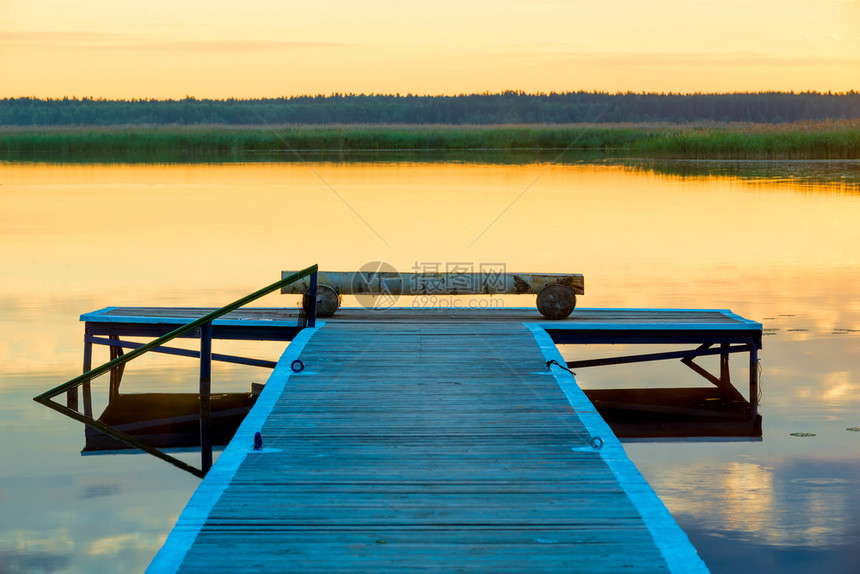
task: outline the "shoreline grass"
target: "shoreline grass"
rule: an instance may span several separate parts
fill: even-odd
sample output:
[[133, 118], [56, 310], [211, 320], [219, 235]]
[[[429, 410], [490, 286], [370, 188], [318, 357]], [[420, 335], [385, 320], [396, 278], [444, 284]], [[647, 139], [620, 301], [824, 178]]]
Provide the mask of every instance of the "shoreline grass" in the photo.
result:
[[580, 124], [558, 125], [337, 125], [315, 126], [289, 125], [280, 126], [166, 125], [43, 127], [0, 126], [0, 157], [8, 160], [25, 159], [75, 160], [96, 157], [115, 157], [119, 159], [175, 156], [184, 158], [229, 156], [234, 158], [261, 153], [341, 152], [422, 151], [585, 151], [617, 156], [666, 159], [860, 159], [860, 119], [851, 120], [811, 121], [786, 124]]

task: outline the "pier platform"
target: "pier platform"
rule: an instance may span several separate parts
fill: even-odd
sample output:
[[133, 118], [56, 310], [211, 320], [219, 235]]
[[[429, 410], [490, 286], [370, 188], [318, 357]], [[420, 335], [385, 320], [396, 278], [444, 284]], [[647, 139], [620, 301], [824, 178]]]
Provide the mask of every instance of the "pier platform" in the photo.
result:
[[[761, 422], [757, 412], [758, 384], [757, 352], [761, 347], [761, 325], [725, 310], [679, 309], [580, 309], [564, 320], [548, 320], [535, 309], [523, 308], [482, 309], [396, 308], [381, 310], [346, 308], [326, 320], [331, 324], [356, 323], [412, 324], [426, 322], [461, 324], [515, 323], [542, 328], [555, 343], [575, 349], [578, 360], [567, 362], [567, 368], [576, 369], [636, 362], [675, 360], [696, 372], [708, 385], [651, 389], [631, 388], [627, 385], [611, 389], [586, 389], [586, 394], [618, 436], [627, 439], [710, 437], [761, 439]], [[111, 346], [111, 357], [120, 356], [123, 349], [133, 349], [143, 345], [128, 338], [158, 337], [213, 310], [208, 308], [162, 308], [111, 307], [82, 315], [85, 326], [85, 365], [89, 365], [93, 345]], [[291, 341], [302, 329], [299, 311], [281, 308], [243, 308], [216, 320], [213, 325], [213, 339]], [[693, 349], [590, 359], [587, 355], [594, 345], [638, 345], [699, 345]], [[749, 389], [746, 398], [732, 383], [729, 368], [729, 356], [736, 353], [749, 353]], [[214, 353], [212, 360], [274, 368], [275, 361], [232, 356]], [[697, 357], [720, 355], [719, 373], [712, 374], [695, 362]], [[153, 352], [199, 357], [197, 352], [163, 346]], [[118, 391], [121, 373], [112, 373], [111, 386], [113, 397]], [[199, 329], [186, 333], [184, 337], [200, 337]]]
[[[760, 346], [761, 325], [724, 311], [662, 310], [578, 310], [564, 321], [548, 321], [533, 310], [387, 310], [383, 312], [343, 309], [332, 319], [298, 331], [282, 317], [291, 340], [253, 408], [195, 493], [147, 572], [347, 572], [457, 571], [540, 572], [707, 572], [686, 536], [625, 453], [621, 443], [578, 385], [556, 346], [559, 341], [698, 343], [697, 351], [668, 352], [675, 358], [704, 355], [713, 344], [721, 356], [745, 348], [753, 356]], [[119, 345], [117, 328], [131, 335], [135, 324], [160, 324], [154, 317], [171, 315], [169, 309], [128, 312], [115, 308], [82, 316], [89, 330], [109, 335]], [[623, 358], [618, 362], [645, 360], [642, 355]], [[255, 434], [260, 432], [263, 447], [255, 449]], [[302, 371], [294, 372], [296, 359], [303, 363]]]

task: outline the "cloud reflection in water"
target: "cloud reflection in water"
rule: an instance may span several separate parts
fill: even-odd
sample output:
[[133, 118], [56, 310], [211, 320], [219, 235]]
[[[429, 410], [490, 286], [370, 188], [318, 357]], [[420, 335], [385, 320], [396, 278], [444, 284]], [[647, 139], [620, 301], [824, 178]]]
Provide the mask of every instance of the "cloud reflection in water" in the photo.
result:
[[732, 538], [773, 546], [795, 546], [822, 547], [844, 544], [853, 539], [860, 514], [860, 463], [814, 459], [795, 460], [785, 462], [776, 461], [771, 465], [739, 461], [724, 463], [700, 462], [692, 465], [670, 466], [648, 473], [647, 477], [673, 514], [695, 524], [697, 529], [719, 533]]

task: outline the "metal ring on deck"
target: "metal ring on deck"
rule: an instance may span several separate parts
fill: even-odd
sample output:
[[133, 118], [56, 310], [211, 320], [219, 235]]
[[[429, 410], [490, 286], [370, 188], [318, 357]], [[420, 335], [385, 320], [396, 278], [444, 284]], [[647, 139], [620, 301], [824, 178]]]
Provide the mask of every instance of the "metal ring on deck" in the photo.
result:
[[604, 444], [604, 440], [600, 437], [598, 436], [594, 436], [591, 440], [591, 444], [594, 449], [600, 450]]
[[291, 366], [290, 364], [291, 369], [294, 373], [298, 373], [302, 371], [304, 369], [304, 365], [302, 361], [297, 359], [293, 361], [292, 360]]

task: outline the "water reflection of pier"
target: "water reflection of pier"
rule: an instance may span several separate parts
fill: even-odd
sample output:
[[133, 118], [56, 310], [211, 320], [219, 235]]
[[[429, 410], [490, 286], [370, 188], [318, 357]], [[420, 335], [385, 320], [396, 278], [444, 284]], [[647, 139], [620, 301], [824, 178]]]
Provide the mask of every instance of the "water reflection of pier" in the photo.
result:
[[[109, 370], [108, 404], [97, 420], [154, 448], [201, 448], [199, 393], [122, 393], [121, 388], [125, 364]], [[84, 349], [84, 373], [92, 368], [93, 345], [108, 346], [110, 359], [122, 358], [124, 350], [141, 348], [145, 343], [129, 339], [156, 338], [216, 310], [208, 308], [119, 308], [111, 307], [83, 315], [81, 319], [85, 322]], [[298, 313], [280, 308], [242, 308], [212, 322], [212, 340], [267, 341], [289, 342], [300, 330]], [[215, 446], [225, 446], [253, 405], [261, 387], [253, 384], [248, 392], [216, 393], [209, 395], [211, 432], [203, 441]], [[85, 452], [113, 451], [134, 448], [88, 425], [85, 429]], [[277, 363], [270, 360], [211, 352], [211, 361], [273, 369]], [[200, 359], [201, 351], [162, 344], [149, 352]], [[83, 411], [86, 417], [93, 417], [92, 391], [88, 383], [83, 388]], [[78, 396], [75, 388], [67, 397], [68, 408], [78, 409]], [[202, 329], [194, 329], [179, 337], [188, 339], [202, 339]]]
[[[554, 343], [565, 345], [697, 345], [691, 349], [674, 350], [568, 361], [567, 366], [572, 369], [669, 360], [678, 360], [712, 385], [702, 387], [586, 389], [585, 393], [620, 438], [761, 437], [761, 418], [758, 413], [759, 373], [758, 351], [761, 347], [761, 324], [735, 315], [728, 310], [584, 309], [578, 311], [574, 320], [545, 326]], [[731, 383], [730, 356], [737, 353], [748, 353], [748, 399]], [[698, 357], [719, 356], [719, 373], [714, 375], [695, 361]]]

